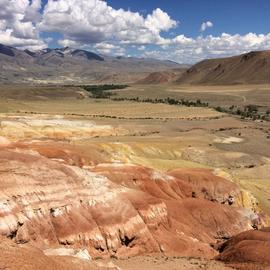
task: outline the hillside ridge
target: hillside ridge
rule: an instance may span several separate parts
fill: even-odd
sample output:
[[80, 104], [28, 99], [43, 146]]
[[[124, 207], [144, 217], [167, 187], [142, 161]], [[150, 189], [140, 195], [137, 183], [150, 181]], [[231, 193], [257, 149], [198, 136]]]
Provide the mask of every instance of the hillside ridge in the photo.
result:
[[232, 84], [261, 84], [270, 82], [270, 50], [266, 51], [251, 51], [251, 52], [235, 56], [225, 58], [209, 59], [204, 60], [194, 65], [181, 75], [176, 81], [177, 83], [186, 84], [225, 84], [223, 85]]

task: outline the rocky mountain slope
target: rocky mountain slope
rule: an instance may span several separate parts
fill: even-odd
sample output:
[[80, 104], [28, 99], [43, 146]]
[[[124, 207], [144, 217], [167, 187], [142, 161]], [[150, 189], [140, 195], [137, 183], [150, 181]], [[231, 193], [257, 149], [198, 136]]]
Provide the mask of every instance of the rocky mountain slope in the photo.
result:
[[107, 81], [112, 82], [117, 81], [126, 82], [135, 81], [146, 76], [150, 72], [174, 68], [178, 68], [180, 65], [170, 61], [161, 61], [153, 59], [136, 58], [128, 57], [112, 57], [103, 55], [99, 55], [85, 50], [73, 49], [67, 47], [58, 49], [46, 49], [34, 52], [27, 50], [23, 51], [18, 49], [0, 44], [0, 83], [14, 83], [22, 82], [29, 83], [34, 82], [69, 83], [92, 82], [100, 82]]
[[175, 81], [179, 83], [186, 84], [253, 84], [270, 83], [270, 51], [255, 51], [237, 56], [225, 58], [215, 59], [211, 59], [205, 60], [196, 64], [189, 69]]

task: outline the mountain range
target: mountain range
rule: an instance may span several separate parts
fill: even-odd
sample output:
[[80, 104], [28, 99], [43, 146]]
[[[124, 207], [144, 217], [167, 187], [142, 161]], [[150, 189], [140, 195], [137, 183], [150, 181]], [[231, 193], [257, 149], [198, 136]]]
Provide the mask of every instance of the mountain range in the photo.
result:
[[38, 51], [22, 50], [0, 44], [0, 83], [63, 83], [67, 84], [92, 83], [113, 83], [117, 82], [126, 83], [153, 84], [166, 83], [189, 84], [255, 84], [270, 83], [270, 51], [255, 51], [232, 57], [213, 59], [206, 59], [192, 66], [180, 64], [167, 60], [157, 60], [157, 59], [102, 55], [80, 49], [73, 49], [68, 47], [53, 49], [49, 48]]
[[139, 84], [155, 84], [166, 83], [202, 85], [223, 85], [246, 84], [266, 84], [270, 83], [270, 51], [255, 51], [236, 56], [224, 58], [208, 59], [202, 61], [186, 69], [178, 69], [166, 71], [159, 71], [149, 74], [144, 78], [138, 81]]
[[102, 55], [79, 49], [73, 49], [68, 47], [52, 49], [49, 48], [38, 51], [22, 50], [0, 44], [0, 82], [3, 83], [63, 83], [76, 83], [116, 81], [129, 82], [138, 80], [152, 72], [182, 67], [178, 63], [153, 59], [117, 56], [117, 57]]

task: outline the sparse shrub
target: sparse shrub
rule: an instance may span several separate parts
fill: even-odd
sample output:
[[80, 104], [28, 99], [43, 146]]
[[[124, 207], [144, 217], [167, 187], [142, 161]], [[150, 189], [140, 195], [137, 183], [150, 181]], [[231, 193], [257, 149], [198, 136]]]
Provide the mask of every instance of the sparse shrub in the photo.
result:
[[91, 97], [94, 98], [98, 99], [101, 98], [105, 98], [103, 99], [109, 98], [114, 95], [115, 95], [115, 93], [109, 92], [106, 91], [115, 90], [124, 89], [128, 87], [128, 85], [119, 85], [109, 84], [105, 84], [103, 85], [81, 85], [80, 87], [87, 91], [91, 93]]

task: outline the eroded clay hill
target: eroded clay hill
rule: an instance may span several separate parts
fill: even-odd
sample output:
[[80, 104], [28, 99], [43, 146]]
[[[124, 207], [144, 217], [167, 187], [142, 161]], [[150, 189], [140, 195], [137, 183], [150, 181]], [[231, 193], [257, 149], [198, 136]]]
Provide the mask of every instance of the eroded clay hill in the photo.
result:
[[120, 270], [120, 268], [115, 265], [111, 262], [98, 262], [92, 261], [87, 251], [82, 250], [64, 249], [42, 250], [30, 244], [19, 245], [6, 238], [2, 237], [0, 239], [0, 269], [19, 270], [17, 269], [26, 270], [35, 270], [39, 269], [46, 270], [90, 270]]
[[270, 252], [269, 254], [270, 246], [270, 228], [266, 228], [259, 230], [252, 230], [238, 234], [220, 246], [221, 254], [216, 258], [230, 264], [239, 269], [270, 269]]
[[[242, 194], [235, 184], [219, 177], [206, 170], [182, 171], [174, 171], [166, 174], [141, 166], [130, 164], [101, 164], [91, 167], [69, 165], [63, 160], [50, 159], [41, 155], [35, 150], [23, 147], [18, 144], [10, 144], [2, 138], [2, 146], [0, 152], [0, 231], [2, 235], [10, 238], [17, 243], [31, 243], [41, 248], [56, 247], [62, 246], [74, 248], [86, 248], [91, 256], [96, 257], [114, 256], [123, 258], [128, 256], [158, 252], [169, 254], [177, 254], [183, 256], [199, 256], [211, 258], [218, 253], [212, 246], [219, 240], [225, 239], [250, 228], [260, 222], [260, 216], [249, 210], [243, 208], [234, 201]], [[202, 177], [205, 181], [201, 182]]]

